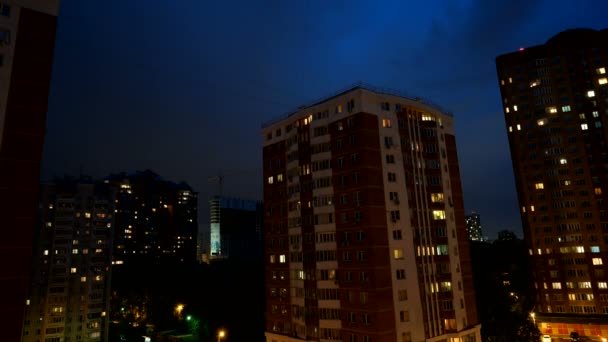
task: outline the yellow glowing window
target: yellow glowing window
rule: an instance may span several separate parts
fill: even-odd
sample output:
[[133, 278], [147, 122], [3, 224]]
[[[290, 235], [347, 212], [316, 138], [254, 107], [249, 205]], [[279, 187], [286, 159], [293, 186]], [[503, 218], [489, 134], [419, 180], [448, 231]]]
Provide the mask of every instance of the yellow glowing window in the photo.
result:
[[513, 108], [514, 111], [518, 111], [518, 106], [516, 105], [514, 105]]
[[430, 115], [426, 114], [423, 114], [421, 118], [422, 121], [435, 121], [434, 117]]
[[505, 110], [506, 113], [510, 113], [510, 108], [508, 107], [506, 107]]
[[85, 276], [84, 276], [82, 277], [81, 278], [81, 282], [86, 282], [86, 280], [87, 280]]
[[70, 273], [75, 274], [73, 273], [77, 273], [77, 268], [73, 267], [70, 269]]
[[391, 120], [389, 119], [383, 119], [382, 122], [382, 127], [384, 128], [388, 128], [392, 127]]
[[546, 119], [539, 119], [541, 120], [537, 120], [537, 124], [538, 126], [542, 126], [546, 124]]
[[278, 174], [277, 176], [277, 180], [278, 182], [282, 182], [283, 180], [283, 174]]
[[544, 184], [542, 183], [536, 183], [535, 186], [536, 189], [544, 189]]
[[561, 283], [559, 282], [553, 282], [552, 284], [552, 288], [555, 289], [561, 289], [562, 287], [561, 288]]
[[443, 210], [434, 210], [432, 211], [433, 219], [436, 220], [445, 220], [445, 211]]
[[444, 194], [442, 193], [432, 193], [431, 196], [431, 202], [435, 203], [439, 203], [444, 202]]
[[91, 218], [91, 213], [87, 212], [85, 214], [85, 218]]
[[595, 96], [595, 92], [593, 90], [589, 90], [586, 95], [590, 98]]
[[279, 262], [281, 263], [285, 263], [286, 261], [286, 256], [287, 255], [283, 254], [279, 256]]
[[606, 282], [598, 282], [597, 285], [598, 283], [598, 288], [604, 289], [608, 288], [608, 286]]
[[606, 72], [605, 68], [603, 67], [596, 69], [597, 73], [600, 74], [605, 74]]
[[531, 87], [536, 87], [536, 86], [540, 85], [540, 80], [537, 79], [535, 80], [530, 83], [530, 87], [533, 88]]
[[512, 126], [509, 126], [508, 129], [509, 132], [512, 132], [513, 130]]
[[608, 83], [608, 79], [606, 78], [602, 78], [598, 79], [598, 81], [599, 85], [603, 85]]
[[594, 258], [592, 259], [593, 265], [603, 265], [603, 263], [602, 258]]
[[588, 125], [586, 123], [582, 123], [584, 124], [581, 124], [581, 130], [588, 130]]
[[403, 249], [394, 249], [394, 259], [402, 259], [404, 258], [404, 254]]
[[555, 107], [548, 107], [545, 109], [546, 113], [550, 113], [553, 114], [558, 112], [557, 108]]
[[561, 165], [567, 164], [567, 160], [565, 158], [561, 158], [559, 162], [561, 163], [559, 164], [563, 164]]
[[602, 193], [602, 189], [598, 187], [599, 188], [595, 188], [594, 191], [596, 195], [601, 195]]
[[533, 206], [534, 205], [530, 206], [530, 211], [533, 212], [535, 211], [535, 207]]
[[269, 176], [271, 177], [268, 177], [268, 184], [273, 184], [274, 180], [273, 176]]
[[516, 126], [518, 131], [522, 130], [521, 129], [521, 125], [520, 124], [516, 124], [518, 125]]

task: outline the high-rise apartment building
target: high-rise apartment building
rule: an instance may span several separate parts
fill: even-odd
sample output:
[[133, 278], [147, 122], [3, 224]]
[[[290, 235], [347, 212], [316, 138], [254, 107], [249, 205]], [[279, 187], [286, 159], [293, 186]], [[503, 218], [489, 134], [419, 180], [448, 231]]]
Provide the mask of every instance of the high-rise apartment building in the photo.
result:
[[252, 258], [261, 257], [263, 250], [263, 245], [261, 232], [262, 218], [262, 207], [261, 203], [256, 201], [216, 196], [209, 200], [210, 214], [210, 259], [241, 258]]
[[0, 5], [0, 233], [0, 300], [2, 304], [0, 310], [0, 329], [3, 341], [14, 342], [21, 340], [21, 329], [31, 268], [33, 236], [38, 198], [39, 178], [52, 64], [58, 11], [58, 0], [35, 1], [31, 0], [1, 0]]
[[282, 119], [263, 125], [264, 228], [267, 302], [266, 331], [267, 341], [401, 341], [480, 341], [480, 328], [476, 312], [462, 194], [452, 117], [435, 106], [390, 92], [363, 85], [357, 85], [341, 93], [300, 109]]
[[43, 185], [40, 205], [39, 222], [36, 228], [37, 235], [31, 286], [27, 302], [26, 311], [23, 327], [23, 342], [56, 341], [108, 341], [112, 239], [114, 218], [114, 191], [105, 184], [95, 184], [89, 181], [67, 181]]
[[478, 241], [483, 241], [482, 228], [480, 218], [480, 214], [473, 212], [469, 215], [466, 215], [465, 218], [466, 228], [469, 240]]
[[105, 181], [117, 188], [115, 228], [114, 259], [113, 264], [118, 265], [131, 261], [148, 261], [156, 258], [171, 259], [182, 262], [197, 262], [198, 202], [198, 195], [187, 183], [176, 183], [165, 180], [150, 170], [128, 174], [124, 173], [111, 175]]
[[608, 205], [605, 197], [608, 192], [608, 130], [608, 30], [575, 29], [562, 32], [551, 38], [543, 45], [526, 48], [497, 57], [496, 63], [525, 239], [534, 269], [534, 287], [537, 293], [534, 318], [542, 333], [556, 337], [565, 337], [574, 332], [596, 338], [608, 336], [608, 276], [604, 262], [608, 262]]

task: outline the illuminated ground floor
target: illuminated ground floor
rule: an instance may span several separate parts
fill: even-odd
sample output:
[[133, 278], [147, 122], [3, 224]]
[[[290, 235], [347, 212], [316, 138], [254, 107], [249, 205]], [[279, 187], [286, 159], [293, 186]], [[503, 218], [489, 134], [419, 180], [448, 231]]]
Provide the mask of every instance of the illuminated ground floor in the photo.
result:
[[553, 341], [565, 340], [570, 341], [570, 334], [574, 332], [578, 333], [581, 337], [585, 336], [586, 341], [606, 342], [608, 339], [608, 315], [554, 315], [536, 314], [536, 323], [542, 335], [550, 335]]

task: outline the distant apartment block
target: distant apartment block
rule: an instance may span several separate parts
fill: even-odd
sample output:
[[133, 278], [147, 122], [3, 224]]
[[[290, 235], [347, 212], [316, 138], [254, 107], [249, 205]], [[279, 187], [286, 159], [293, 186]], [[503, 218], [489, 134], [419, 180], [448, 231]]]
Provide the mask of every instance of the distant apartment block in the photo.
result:
[[482, 229], [480, 217], [478, 213], [473, 212], [471, 215], [466, 215], [465, 218], [466, 228], [469, 240], [476, 241], [483, 241]]
[[107, 341], [108, 336], [112, 240], [114, 219], [114, 191], [106, 185], [79, 181], [64, 181], [56, 183], [43, 185], [42, 191], [39, 220], [36, 230], [37, 235], [31, 286], [27, 302], [22, 342], [56, 341]]
[[31, 0], [2, 0], [0, 4], [0, 235], [0, 301], [3, 305], [0, 309], [2, 341], [16, 342], [21, 340], [21, 329], [31, 268], [32, 249], [39, 184], [39, 177], [52, 66], [59, 4], [58, 0], [35, 1]]
[[262, 231], [262, 206], [260, 202], [249, 200], [216, 196], [209, 200], [210, 216], [210, 259], [239, 258], [252, 258], [261, 257], [263, 252]]
[[496, 62], [502, 104], [510, 147], [525, 241], [532, 261], [536, 296], [535, 319], [542, 333], [557, 338], [568, 338], [572, 332], [596, 341], [608, 336], [608, 275], [604, 261], [608, 262], [608, 209], [606, 198], [608, 191], [608, 130], [608, 30], [575, 29], [562, 32], [549, 39], [545, 44], [525, 48], [497, 57]]
[[170, 259], [182, 262], [197, 262], [198, 202], [198, 195], [188, 184], [170, 182], [149, 170], [129, 174], [125, 173], [111, 175], [104, 180], [117, 189], [115, 223], [114, 264], [119, 265], [131, 261], [151, 261], [155, 259]]
[[393, 342], [428, 341], [481, 341], [475, 301], [461, 185], [452, 116], [437, 107], [392, 91], [359, 84], [334, 96], [326, 98], [263, 126], [264, 231], [266, 278], [266, 337], [268, 342], [323, 341]]

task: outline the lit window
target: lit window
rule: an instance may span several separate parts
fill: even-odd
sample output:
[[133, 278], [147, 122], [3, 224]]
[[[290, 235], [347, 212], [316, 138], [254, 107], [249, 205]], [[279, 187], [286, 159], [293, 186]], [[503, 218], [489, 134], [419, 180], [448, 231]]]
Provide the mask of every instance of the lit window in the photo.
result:
[[572, 248], [572, 252], [575, 253], [584, 253], [584, 246], [573, 246]]
[[270, 263], [275, 263], [276, 261], [276, 256], [274, 255], [270, 255], [269, 260], [270, 258]]
[[516, 126], [518, 131], [522, 130], [521, 129], [521, 128], [520, 124], [516, 124], [518, 125]]
[[86, 282], [86, 280], [87, 280], [85, 276], [82, 276], [81, 278], [81, 282]]
[[542, 249], [538, 248], [540, 249], [537, 249], [537, 251], [538, 255], [542, 255]]
[[404, 254], [403, 249], [394, 249], [394, 259], [402, 259], [404, 258]]
[[555, 289], [561, 289], [561, 283], [559, 282], [553, 282], [552, 284], [552, 288]]
[[571, 181], [569, 180], [564, 180], [563, 183], [563, 185], [567, 186], [571, 185]]
[[597, 74], [605, 74], [606, 72], [605, 68], [603, 67], [599, 67], [601, 68], [596, 69]]
[[72, 254], [78, 254], [79, 252], [79, 250], [77, 249], [72, 249]]
[[509, 126], [508, 129], [509, 132], [512, 132], [513, 130], [512, 126]]
[[444, 202], [444, 197], [443, 193], [432, 193], [431, 196], [431, 202], [435, 203], [439, 203]]
[[510, 76], [508, 80], [509, 80], [509, 83], [512, 83], [512, 79]]
[[600, 247], [598, 246], [592, 246], [590, 249], [591, 253], [599, 253], [600, 251]]
[[286, 256], [285, 254], [281, 254], [279, 257], [279, 262], [281, 263], [285, 263], [286, 261]]
[[435, 121], [434, 117], [430, 115], [426, 114], [423, 114], [421, 118], [422, 121]]
[[590, 97], [595, 97], [595, 92], [592, 90], [588, 90], [586, 95], [588, 96], [586, 97], [592, 98]]
[[597, 285], [598, 283], [598, 288], [603, 289], [604, 289], [608, 288], [608, 286], [606, 282], [598, 282]]
[[581, 129], [584, 130], [588, 130], [588, 125], [586, 123], [582, 123], [584, 124], [581, 124]]
[[602, 189], [598, 187], [594, 189], [594, 193], [597, 195], [601, 195], [602, 193]]
[[561, 165], [567, 164], [567, 160], [565, 158], [561, 158], [559, 162], [561, 163], [559, 164], [563, 164]]
[[526, 212], [526, 208], [524, 205], [522, 208], [522, 212], [526, 213], [524, 212]]
[[510, 108], [508, 107], [506, 107], [505, 110], [506, 113], [510, 113]]
[[539, 119], [541, 120], [537, 120], [537, 125], [540, 126], [544, 126], [547, 122], [547, 120], [545, 119]]
[[443, 210], [433, 210], [432, 212], [434, 221], [435, 220], [445, 220], [445, 211]]
[[382, 122], [382, 127], [384, 128], [388, 128], [392, 127], [392, 125], [390, 119], [383, 119]]
[[602, 125], [600, 121], [596, 121], [594, 124], [596, 128], [600, 128]]
[[593, 265], [603, 265], [602, 258], [592, 258]]
[[536, 183], [535, 186], [536, 189], [544, 189], [544, 184], [542, 183]]
[[534, 205], [531, 205], [530, 207], [530, 211], [533, 212], [535, 211], [535, 209]]
[[608, 79], [606, 78], [602, 78], [598, 79], [598, 81], [599, 85], [603, 85], [608, 83]]
[[283, 174], [278, 174], [277, 176], [277, 180], [278, 182], [282, 182], [283, 180]]
[[501, 85], [504, 85], [505, 84], [504, 80], [502, 80], [500, 81]]
[[592, 114], [594, 118], [600, 117], [599, 116], [599, 112], [597, 111], [593, 111]]
[[96, 275], [95, 278], [96, 281], [100, 281], [104, 279], [103, 278], [101, 275]]
[[273, 180], [273, 176], [269, 176], [271, 177], [268, 177], [268, 184], [273, 184], [274, 178]]
[[562, 112], [569, 112], [571, 111], [571, 107], [568, 105], [564, 106], [562, 106]]
[[587, 118], [586, 117], [584, 113], [580, 113], [582, 114], [579, 114], [579, 119], [583, 120]]
[[514, 105], [513, 108], [514, 111], [518, 111], [518, 106], [516, 105]]
[[536, 87], [536, 86], [540, 85], [540, 80], [537, 79], [535, 80], [530, 83], [530, 87], [533, 88], [531, 87]]
[[49, 250], [44, 250], [43, 255], [49, 255]]
[[70, 273], [75, 274], [73, 273], [77, 273], [77, 268], [76, 267], [72, 267], [70, 270]]
[[548, 113], [554, 114], [558, 112], [556, 107], [547, 107], [546, 109], [545, 107], [545, 112]]

